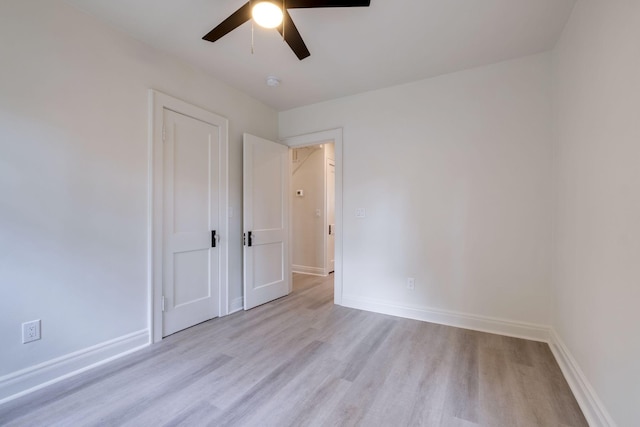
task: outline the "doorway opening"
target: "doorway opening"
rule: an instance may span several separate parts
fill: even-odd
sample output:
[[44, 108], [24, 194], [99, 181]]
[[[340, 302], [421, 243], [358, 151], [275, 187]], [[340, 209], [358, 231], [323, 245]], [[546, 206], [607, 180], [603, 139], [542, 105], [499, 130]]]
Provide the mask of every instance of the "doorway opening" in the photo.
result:
[[[286, 138], [280, 141], [290, 147], [290, 213], [291, 223], [289, 239], [291, 243], [290, 260], [292, 275], [292, 284], [307, 276], [310, 280], [314, 277], [332, 279], [334, 304], [342, 304], [342, 147], [342, 129], [334, 129]], [[313, 183], [306, 182], [304, 178], [313, 178]]]
[[335, 144], [331, 141], [327, 141], [320, 144], [290, 148], [290, 155], [291, 185], [292, 191], [290, 196], [291, 216], [291, 237], [292, 261], [291, 268], [293, 273], [321, 276], [325, 276], [334, 273], [335, 267]]

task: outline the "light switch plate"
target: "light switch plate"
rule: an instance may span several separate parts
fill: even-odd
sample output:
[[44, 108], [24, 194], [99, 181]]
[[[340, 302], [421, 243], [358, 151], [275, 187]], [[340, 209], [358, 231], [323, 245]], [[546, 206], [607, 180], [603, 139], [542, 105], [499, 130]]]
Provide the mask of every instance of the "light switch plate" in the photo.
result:
[[366, 212], [365, 208], [357, 208], [356, 211], [356, 218], [365, 218], [366, 216]]

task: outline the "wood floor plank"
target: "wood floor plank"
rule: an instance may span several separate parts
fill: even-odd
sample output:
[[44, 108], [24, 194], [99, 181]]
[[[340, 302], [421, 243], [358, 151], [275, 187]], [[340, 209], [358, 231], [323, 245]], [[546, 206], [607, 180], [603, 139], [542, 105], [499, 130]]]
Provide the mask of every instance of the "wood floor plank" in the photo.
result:
[[[419, 323], [409, 321], [405, 322], [401, 321], [397, 326], [397, 334], [395, 343], [399, 343], [399, 348], [392, 350], [394, 357], [389, 366], [386, 378], [375, 398], [362, 420], [362, 425], [408, 425], [411, 408], [417, 394], [421, 376], [416, 375], [416, 368], [424, 342], [416, 339], [420, 335], [418, 329]], [[377, 369], [388, 369], [382, 366]]]
[[295, 377], [303, 367], [322, 354], [324, 342], [319, 341], [313, 341], [288, 360], [282, 362], [269, 374], [239, 398], [233, 405], [228, 408], [210, 424], [213, 426], [218, 426], [222, 427], [227, 426], [241, 425], [245, 424], [245, 420], [258, 411], [261, 406], [269, 403], [271, 396], [279, 389], [285, 385]]
[[239, 400], [257, 384], [270, 375], [275, 367], [280, 366], [281, 361], [289, 360], [299, 351], [311, 343], [315, 341], [312, 330], [296, 327], [299, 331], [293, 336], [283, 336], [273, 340], [271, 346], [262, 346], [249, 351], [242, 357], [238, 356], [229, 364], [222, 369], [213, 379], [220, 391], [211, 400], [217, 407], [224, 409]]
[[166, 382], [161, 386], [149, 389], [144, 395], [134, 400], [129, 401], [125, 406], [119, 408], [117, 412], [110, 411], [98, 420], [98, 424], [117, 425], [123, 425], [129, 420], [134, 418], [145, 411], [149, 410], [163, 404], [172, 399], [179, 400], [181, 392], [190, 385], [205, 376], [211, 373], [230, 361], [232, 358], [226, 355], [218, 355], [211, 358], [211, 361], [192, 371], [181, 374], [169, 382]]
[[443, 411], [447, 396], [447, 386], [449, 375], [448, 363], [455, 357], [455, 350], [454, 341], [457, 330], [440, 325], [423, 323], [419, 326], [420, 332], [419, 338], [425, 341], [428, 348], [421, 352], [416, 372], [419, 377], [418, 388], [416, 394], [419, 398], [412, 401], [408, 425], [430, 425], [437, 426], [441, 424]]
[[[392, 365], [397, 355], [397, 349], [404, 345], [409, 335], [406, 329], [400, 327], [401, 322], [395, 319], [385, 325], [389, 330], [383, 332], [385, 338], [382, 342], [368, 358], [367, 363], [354, 379], [352, 385], [324, 424], [328, 426], [333, 425], [351, 426], [364, 425], [379, 425], [379, 419], [373, 420], [373, 424], [366, 424], [365, 420], [372, 411], [380, 392], [384, 388], [390, 373], [388, 367]], [[394, 383], [394, 387], [400, 385]]]
[[515, 383], [511, 372], [508, 368], [508, 354], [503, 349], [492, 347], [481, 347], [479, 362], [480, 396], [480, 406], [482, 413], [479, 415], [483, 425], [490, 425], [498, 427], [503, 426], [517, 426], [519, 425], [514, 408], [514, 403], [516, 399], [514, 392]]
[[140, 419], [131, 424], [131, 426], [152, 426], [161, 425], [165, 427], [194, 426], [207, 425], [213, 421], [220, 414], [220, 410], [205, 400], [196, 403], [195, 405], [189, 406], [170, 418], [169, 421], [162, 423], [153, 419]]
[[582, 427], [587, 423], [559, 368], [546, 344], [387, 316], [333, 305], [333, 279], [295, 274], [293, 294], [253, 309], [203, 323], [165, 338], [162, 342], [106, 365], [63, 381], [0, 406], [0, 426], [412, 426], [510, 427], [557, 426]]
[[457, 334], [455, 344], [455, 355], [453, 360], [449, 367], [450, 372], [447, 390], [447, 399], [445, 405], [445, 415], [457, 419], [464, 420], [474, 423], [478, 423], [479, 419], [479, 356], [478, 333], [473, 331], [460, 330]]
[[336, 375], [330, 375], [314, 389], [307, 399], [295, 404], [295, 408], [281, 418], [281, 422], [280, 426], [320, 426], [325, 424], [327, 418], [343, 399], [352, 383], [345, 380], [341, 379]]
[[319, 390], [326, 379], [336, 377], [341, 367], [341, 363], [335, 359], [327, 358], [317, 358], [310, 361], [308, 365], [301, 367], [299, 373], [294, 373], [294, 377], [289, 382], [274, 393], [270, 399], [279, 404], [275, 405], [265, 405], [259, 408], [251, 418], [247, 421], [247, 425], [273, 426], [294, 425], [293, 420], [299, 413], [296, 408], [303, 405], [313, 397], [317, 397]]
[[395, 324], [395, 320], [389, 319], [384, 319], [378, 324], [376, 324], [368, 334], [364, 336], [347, 360], [347, 364], [341, 376], [345, 380], [353, 382], [357, 378], [359, 374], [367, 365], [391, 332]]
[[538, 370], [546, 374], [540, 375], [536, 378], [541, 385], [540, 392], [547, 396], [559, 423], [570, 426], [586, 423], [584, 416], [564, 377], [560, 368], [556, 362], [548, 345], [540, 343], [527, 342], [531, 355], [538, 361]]

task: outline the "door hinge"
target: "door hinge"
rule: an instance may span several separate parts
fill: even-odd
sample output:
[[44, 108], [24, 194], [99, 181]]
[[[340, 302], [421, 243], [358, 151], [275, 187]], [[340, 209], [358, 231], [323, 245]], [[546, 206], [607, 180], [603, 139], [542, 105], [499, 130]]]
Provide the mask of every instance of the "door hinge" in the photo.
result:
[[161, 311], [164, 312], [165, 310], [165, 296], [162, 296], [161, 305]]
[[164, 142], [166, 139], [166, 129], [163, 125], [162, 132], [162, 141]]

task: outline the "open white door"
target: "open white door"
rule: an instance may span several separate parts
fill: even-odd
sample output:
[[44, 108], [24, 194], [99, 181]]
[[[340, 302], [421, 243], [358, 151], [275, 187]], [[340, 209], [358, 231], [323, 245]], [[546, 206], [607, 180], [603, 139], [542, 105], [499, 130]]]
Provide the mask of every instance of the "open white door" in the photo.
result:
[[288, 192], [289, 186], [288, 147], [283, 145], [248, 134], [244, 134], [243, 173], [243, 183], [244, 205], [243, 213], [244, 231], [244, 309], [247, 310], [289, 294], [288, 213]]

